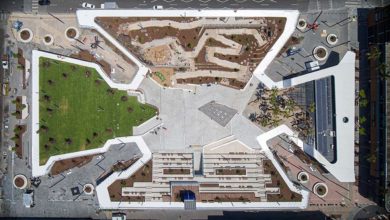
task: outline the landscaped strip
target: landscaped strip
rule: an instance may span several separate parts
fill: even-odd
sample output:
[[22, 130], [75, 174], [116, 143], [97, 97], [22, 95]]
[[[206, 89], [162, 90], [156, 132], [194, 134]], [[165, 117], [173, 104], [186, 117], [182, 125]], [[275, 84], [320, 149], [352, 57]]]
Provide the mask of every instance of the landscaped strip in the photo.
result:
[[102, 146], [109, 139], [124, 136], [131, 136], [133, 131], [133, 126], [137, 126], [154, 116], [157, 110], [151, 106], [139, 103], [136, 97], [128, 96], [126, 92], [111, 88], [96, 71], [95, 69], [74, 64], [41, 57], [39, 61], [40, 68], [39, 81], [39, 129], [40, 165], [44, 164], [50, 156], [97, 148]]

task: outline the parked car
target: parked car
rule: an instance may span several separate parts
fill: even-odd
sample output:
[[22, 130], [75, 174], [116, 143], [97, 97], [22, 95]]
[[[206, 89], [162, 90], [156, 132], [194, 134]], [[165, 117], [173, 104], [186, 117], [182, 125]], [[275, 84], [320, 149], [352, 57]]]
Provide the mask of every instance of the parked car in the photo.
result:
[[293, 48], [289, 48], [287, 51], [287, 56], [291, 56], [296, 54], [297, 53], [298, 53], [302, 51], [302, 48], [298, 48], [292, 47]]
[[50, 0], [41, 0], [37, 3], [42, 6], [46, 5], [50, 5], [51, 1], [50, 3]]
[[4, 69], [8, 69], [9, 67], [8, 56], [4, 55], [2, 57], [2, 68]]
[[162, 10], [163, 8], [163, 6], [161, 5], [157, 5], [153, 6], [153, 9], [156, 10]]
[[83, 3], [82, 4], [83, 9], [84, 8], [88, 8], [93, 9], [95, 8], [95, 5], [85, 2]]

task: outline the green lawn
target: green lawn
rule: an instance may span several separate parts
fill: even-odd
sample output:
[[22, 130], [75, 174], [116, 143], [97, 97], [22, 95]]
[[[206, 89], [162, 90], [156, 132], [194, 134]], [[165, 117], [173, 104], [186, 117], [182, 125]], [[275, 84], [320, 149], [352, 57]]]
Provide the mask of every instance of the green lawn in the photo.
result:
[[40, 164], [44, 164], [50, 156], [101, 147], [109, 139], [122, 136], [131, 136], [133, 126], [136, 126], [156, 115], [156, 109], [150, 106], [139, 103], [136, 97], [128, 96], [125, 91], [120, 91], [115, 89], [111, 89], [95, 70], [90, 68], [63, 62], [53, 60], [46, 58], [40, 58], [40, 75], [39, 79], [40, 87], [40, 111], [39, 115], [40, 127], [39, 131], [40, 141]]

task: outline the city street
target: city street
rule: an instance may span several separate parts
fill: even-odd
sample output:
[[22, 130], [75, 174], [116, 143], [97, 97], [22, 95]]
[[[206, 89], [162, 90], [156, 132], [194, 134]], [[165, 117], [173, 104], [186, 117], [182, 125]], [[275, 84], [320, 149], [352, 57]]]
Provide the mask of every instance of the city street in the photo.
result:
[[[355, 0], [344, 1], [332, 0], [139, 0], [141, 1], [135, 0], [119, 0], [114, 2], [116, 2], [119, 8], [144, 9], [151, 8], [156, 5], [160, 5], [164, 7], [164, 9], [181, 9], [185, 8], [192, 9], [206, 9], [210, 8], [227, 9], [281, 9], [300, 10], [301, 12], [333, 9], [337, 9], [347, 7], [353, 8], [362, 7], [374, 7], [383, 3], [390, 2], [390, 0], [369, 0], [365, 1]], [[12, 1], [4, 1], [0, 2], [0, 8], [5, 11], [18, 11], [27, 13], [36, 12], [43, 13], [47, 12], [56, 13], [67, 13], [74, 12], [77, 8], [81, 8], [81, 3], [86, 1], [82, 0], [69, 1], [65, 0], [51, 0], [50, 6], [38, 6], [38, 0], [16, 0]], [[101, 4], [108, 1], [102, 0], [91, 0], [87, 2], [93, 4], [99, 9]]]

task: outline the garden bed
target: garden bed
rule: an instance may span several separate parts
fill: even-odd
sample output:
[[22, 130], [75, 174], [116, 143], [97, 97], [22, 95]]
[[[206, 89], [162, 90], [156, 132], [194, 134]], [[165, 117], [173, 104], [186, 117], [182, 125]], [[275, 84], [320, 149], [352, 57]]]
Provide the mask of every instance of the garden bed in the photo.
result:
[[229, 169], [225, 168], [223, 169], [216, 169], [215, 171], [216, 175], [246, 175], [246, 169], [244, 168], [233, 168]]
[[23, 109], [27, 107], [26, 105], [22, 104], [22, 96], [17, 96], [15, 100], [12, 102], [15, 104], [16, 108], [15, 112], [13, 114], [16, 118], [17, 119], [22, 119], [22, 113]]
[[266, 183], [266, 187], [278, 187], [280, 190], [279, 194], [267, 194], [267, 201], [270, 202], [292, 202], [296, 201], [297, 202], [302, 200], [302, 195], [301, 195], [290, 190], [289, 188], [275, 167], [270, 160], [263, 160], [264, 173], [267, 174], [271, 174], [271, 178], [272, 182], [267, 184]]
[[[119, 31], [119, 25], [127, 23], [130, 18], [122, 19], [114, 17], [107, 17], [103, 18], [99, 17], [94, 19], [99, 25], [106, 29], [106, 30], [120, 41], [122, 45], [126, 45], [127, 48], [132, 47], [130, 42], [126, 42], [126, 36], [132, 39], [137, 41], [142, 44], [158, 39], [162, 39], [166, 37], [177, 37], [178, 40], [183, 47], [184, 50], [188, 51], [192, 51], [196, 46], [198, 42], [199, 38], [202, 34], [200, 32], [202, 27], [198, 27], [190, 29], [179, 29], [167, 26], [161, 27], [147, 27], [140, 30], [133, 30], [125, 32]], [[151, 20], [151, 18], [148, 19]]]
[[74, 39], [77, 35], [77, 31], [73, 28], [69, 28], [66, 32], [66, 36], [69, 38]]
[[20, 177], [16, 177], [14, 182], [15, 186], [16, 186], [20, 188], [25, 185], [25, 183], [24, 179]]
[[151, 160], [147, 163], [141, 168], [135, 172], [132, 176], [127, 179], [119, 180], [117, 180], [108, 187], [108, 191], [111, 199], [111, 201], [134, 201], [134, 199], [141, 199], [143, 198], [137, 198], [141, 196], [136, 196], [133, 198], [134, 196], [122, 196], [122, 188], [125, 187], [133, 187], [135, 181], [136, 182], [152, 182], [152, 160]]
[[14, 137], [12, 137], [12, 139], [15, 143], [15, 147], [14, 145], [16, 155], [21, 159], [23, 158], [23, 135], [26, 131], [27, 128], [26, 125], [16, 125], [14, 129], [14, 133], [15, 133]]
[[49, 36], [45, 36], [44, 39], [44, 40], [46, 43], [50, 43], [52, 39], [53, 38]]
[[89, 51], [85, 50], [80, 50], [77, 54], [73, 54], [69, 56], [76, 59], [78, 59], [83, 60], [88, 62], [92, 62], [97, 64], [101, 67], [108, 77], [110, 77], [111, 73], [111, 65], [107, 62], [104, 60], [97, 60]]
[[205, 202], [260, 202], [260, 198], [255, 196], [255, 193], [249, 192], [244, 192], [240, 193], [199, 193], [200, 199], [200, 201]]
[[190, 169], [176, 168], [170, 168], [168, 169], [163, 169], [163, 174], [166, 175], [188, 175], [192, 172], [191, 171]]
[[[250, 34], [225, 34], [225, 36], [243, 46], [239, 54], [235, 55], [215, 54], [215, 57], [221, 59], [240, 64], [240, 68], [227, 68], [216, 63], [209, 62], [206, 58], [207, 47], [229, 48], [229, 46], [212, 38], [208, 38], [203, 47], [197, 55], [192, 55], [185, 60], [187, 66], [182, 68], [181, 72], [185, 72], [189, 69], [196, 71], [210, 71], [210, 77], [206, 76], [187, 79], [176, 78], [178, 83], [190, 83], [194, 84], [215, 83], [221, 83], [226, 86], [237, 89], [243, 89], [247, 82], [251, 77], [253, 71], [261, 61], [269, 50], [278, 39], [283, 31], [287, 19], [281, 16], [276, 18], [238, 18], [238, 20], [247, 19], [260, 19], [266, 23], [260, 28], [248, 27], [246, 22], [243, 27], [238, 26], [233, 28], [242, 29], [251, 29], [260, 33], [265, 43], [260, 47], [256, 38]], [[156, 49], [157, 45], [147, 53], [144, 52], [150, 50], [144, 44], [158, 40], [170, 38], [175, 38], [175, 47], [171, 47], [171, 54], [181, 54], [173, 48], [182, 47], [184, 51], [193, 51], [198, 45], [199, 39], [209, 33], [203, 33], [207, 30], [222, 29], [232, 29], [231, 24], [227, 23], [226, 26], [219, 24], [215, 26], [212, 25], [196, 24], [189, 29], [182, 29], [174, 27], [170, 23], [165, 26], [152, 26], [147, 25], [141, 28], [129, 28], [129, 26], [139, 24], [141, 27], [146, 21], [161, 20], [166, 20], [174, 22], [188, 23], [199, 19], [200, 18], [174, 17], [129, 17], [125, 18], [115, 17], [96, 17], [95, 22], [113, 36], [142, 62], [148, 66], [157, 66], [154, 60], [149, 58], [158, 51], [166, 51]], [[159, 71], [152, 71], [152, 78], [164, 86], [170, 86], [169, 77], [164, 76], [170, 74], [165, 74]], [[233, 79], [217, 80], [211, 80], [214, 71], [222, 71], [229, 72], [229, 75], [238, 75], [238, 77]], [[176, 55], [169, 56], [164, 53], [158, 56], [168, 60], [171, 59], [176, 62], [173, 56], [178, 56]], [[218, 18], [203, 18], [206, 19], [224, 21], [225, 17]], [[172, 62], [164, 60], [164, 64]], [[158, 45], [163, 46], [167, 47], [170, 45]]]
[[27, 30], [22, 30], [20, 34], [21, 39], [26, 41], [27, 40], [30, 38], [30, 32]]
[[63, 172], [73, 168], [76, 167], [81, 167], [87, 164], [92, 161], [93, 157], [97, 155], [88, 155], [90, 156], [85, 156], [68, 159], [56, 161], [52, 167], [50, 172], [52, 176], [53, 175], [57, 175]]

